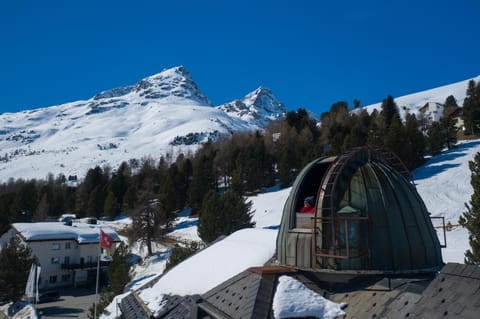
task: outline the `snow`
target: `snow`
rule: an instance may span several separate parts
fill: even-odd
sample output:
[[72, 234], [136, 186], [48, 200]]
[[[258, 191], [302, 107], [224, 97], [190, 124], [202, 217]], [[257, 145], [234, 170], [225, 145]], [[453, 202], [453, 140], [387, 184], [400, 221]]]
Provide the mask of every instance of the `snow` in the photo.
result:
[[161, 310], [161, 302], [164, 294], [188, 295], [205, 293], [229, 278], [253, 266], [262, 266], [272, 257], [275, 252], [275, 241], [277, 234], [277, 230], [261, 229], [257, 229], [244, 229], [234, 233], [181, 263], [167, 272], [150, 288], [145, 289], [139, 294], [153, 312]]
[[[213, 107], [183, 67], [174, 67], [140, 81], [135, 85], [103, 92], [90, 99], [22, 112], [0, 114], [0, 182], [6, 182], [10, 177], [27, 179], [36, 178], [45, 179], [50, 171], [55, 176], [61, 173], [66, 176], [75, 175], [82, 179], [88, 170], [97, 166], [101, 167], [108, 164], [115, 170], [123, 161], [150, 157], [156, 160], [168, 153], [175, 158], [181, 153], [195, 152], [199, 146], [198, 142], [204, 142], [209, 138], [215, 138], [219, 134], [228, 134], [232, 132], [261, 130], [274, 114], [284, 114], [281, 103], [262, 97], [262, 103], [268, 104], [264, 109], [260, 106], [245, 105], [257, 113], [255, 117], [242, 118], [231, 112], [222, 110], [221, 106]], [[172, 145], [176, 137], [184, 137], [190, 134], [193, 138], [197, 134], [201, 140], [189, 145]], [[260, 91], [248, 94], [252, 104], [256, 101], [255, 97]]]
[[70, 226], [66, 225], [62, 222], [39, 222], [35, 223], [15, 223], [11, 226], [16, 229], [23, 237], [27, 241], [56, 240], [76, 240], [79, 244], [90, 243], [98, 243], [99, 241], [100, 227], [106, 233], [114, 238], [115, 241], [120, 241], [120, 239], [114, 230], [107, 226], [87, 224], [80, 222], [75, 222]]
[[[428, 102], [435, 102], [443, 104], [448, 96], [452, 95], [456, 100], [458, 105], [462, 106], [466, 95], [466, 91], [470, 80], [474, 80], [476, 83], [480, 82], [480, 75], [471, 79], [466, 80], [451, 84], [403, 96], [399, 97], [394, 97], [395, 102], [399, 108], [402, 118], [405, 118], [406, 112], [407, 111], [417, 115], [420, 108], [424, 106]], [[381, 102], [364, 107], [370, 113], [374, 110], [381, 111]]]
[[34, 306], [30, 303], [25, 301], [19, 301], [14, 303], [10, 302], [0, 307], [0, 313], [3, 313], [9, 316], [8, 318], [13, 319], [37, 319], [38, 317], [35, 310]]
[[167, 235], [167, 236], [180, 242], [202, 242], [202, 241], [198, 234], [197, 230], [198, 222], [198, 218], [194, 218], [182, 216], [177, 218], [174, 224], [174, 230]]
[[[445, 218], [445, 223], [449, 222], [455, 226], [452, 230], [446, 232], [447, 238], [447, 247], [442, 249], [443, 259], [447, 262], [453, 262], [464, 263], [464, 252], [470, 248], [468, 242], [468, 233], [466, 229], [458, 226], [458, 219], [465, 210], [465, 203], [469, 202], [473, 191], [470, 181], [470, 177], [471, 173], [468, 166], [468, 162], [474, 159], [475, 154], [480, 151], [480, 140], [473, 140], [469, 141], [460, 141], [456, 147], [450, 150], [446, 150], [439, 155], [432, 158], [424, 165], [413, 172], [413, 176], [416, 184], [417, 189], [430, 213], [434, 216], [441, 216]], [[443, 232], [440, 239], [443, 243]]]
[[334, 319], [345, 314], [342, 308], [347, 304], [337, 304], [321, 296], [315, 292], [309, 289], [302, 283], [291, 277], [285, 275], [280, 277], [273, 301], [273, 309], [274, 317], [278, 319], [283, 318], [308, 317], [312, 317], [328, 319]]

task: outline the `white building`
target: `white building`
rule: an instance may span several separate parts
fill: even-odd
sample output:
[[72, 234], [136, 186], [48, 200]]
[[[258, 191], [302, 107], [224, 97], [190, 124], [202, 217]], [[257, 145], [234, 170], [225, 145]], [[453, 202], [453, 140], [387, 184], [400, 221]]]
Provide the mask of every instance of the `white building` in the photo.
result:
[[444, 105], [436, 102], [427, 102], [424, 106], [419, 109], [420, 114], [427, 120], [427, 124], [429, 125], [434, 122], [439, 122], [443, 116]]
[[[96, 277], [97, 263], [99, 256], [99, 251], [100, 225], [77, 222], [70, 223], [56, 222], [39, 222], [35, 223], [15, 223], [11, 225], [11, 229], [0, 238], [0, 243], [5, 244], [15, 235], [32, 250], [32, 255], [37, 257], [41, 266], [39, 289], [42, 290], [50, 288], [85, 284], [89, 282], [94, 282]], [[116, 243], [121, 242], [115, 231], [108, 227], [102, 226], [102, 230], [107, 234], [113, 238]], [[102, 270], [106, 270], [107, 262], [101, 261]]]

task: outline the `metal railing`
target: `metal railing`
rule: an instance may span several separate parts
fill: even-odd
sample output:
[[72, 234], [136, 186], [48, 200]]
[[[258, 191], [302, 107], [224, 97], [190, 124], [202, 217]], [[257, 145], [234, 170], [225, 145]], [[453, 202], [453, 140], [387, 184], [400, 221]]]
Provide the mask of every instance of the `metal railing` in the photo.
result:
[[[360, 221], [369, 221], [369, 216], [349, 215], [342, 216], [338, 215], [334, 217], [312, 217], [312, 228], [314, 231], [312, 238], [313, 261], [314, 268], [316, 265], [317, 257], [324, 257], [338, 259], [351, 259], [360, 257], [366, 255], [368, 251], [366, 248], [362, 249], [363, 228]], [[349, 230], [351, 229], [352, 222], [356, 224], [355, 231], [356, 233], [357, 243], [353, 245]], [[328, 237], [335, 238], [335, 242], [330, 239]], [[343, 226], [343, 234], [341, 232]], [[335, 236], [331, 235], [335, 232]], [[320, 237], [322, 238], [320, 243]]]
[[[88, 262], [84, 263], [62, 263], [61, 265], [61, 269], [69, 270], [84, 269], [89, 269], [96, 268], [97, 266], [97, 262]], [[109, 265], [111, 261], [100, 261], [100, 266], [103, 267], [107, 266]]]

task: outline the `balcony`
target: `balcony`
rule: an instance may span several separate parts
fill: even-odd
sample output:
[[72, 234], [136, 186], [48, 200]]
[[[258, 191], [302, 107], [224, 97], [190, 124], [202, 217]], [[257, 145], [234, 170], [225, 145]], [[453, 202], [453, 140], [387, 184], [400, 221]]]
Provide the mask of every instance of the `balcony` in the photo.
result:
[[[74, 263], [66, 263], [68, 264], [62, 263], [61, 265], [61, 269], [68, 270], [72, 270], [83, 269], [87, 270], [89, 269], [93, 269], [97, 267], [97, 263], [96, 261], [94, 262]], [[107, 267], [110, 263], [112, 261], [100, 261], [100, 267]]]

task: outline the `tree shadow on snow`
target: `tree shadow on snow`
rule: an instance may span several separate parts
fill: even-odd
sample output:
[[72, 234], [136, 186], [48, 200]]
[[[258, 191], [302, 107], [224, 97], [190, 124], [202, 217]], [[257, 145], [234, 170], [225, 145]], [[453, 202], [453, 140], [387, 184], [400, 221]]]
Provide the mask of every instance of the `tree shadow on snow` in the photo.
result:
[[467, 155], [469, 149], [474, 148], [480, 146], [480, 140], [474, 140], [476, 141], [471, 141], [460, 144], [453, 148], [428, 160], [426, 164], [415, 171], [413, 175], [415, 180], [419, 180], [431, 177], [441, 173], [449, 169], [460, 166], [460, 164], [455, 164], [443, 163], [446, 162], [451, 161], [463, 156]]
[[450, 169], [453, 168], [460, 166], [460, 164], [443, 164], [439, 165], [423, 167], [422, 170], [416, 173], [414, 178], [415, 180], [419, 180], [426, 179], [441, 173]]
[[265, 229], [278, 230], [280, 227], [280, 225], [272, 225], [270, 226], [266, 226], [262, 228]]
[[198, 219], [191, 219], [193, 220], [184, 221], [174, 226], [174, 230], [178, 230], [187, 228], [195, 226], [199, 225], [198, 224]]

